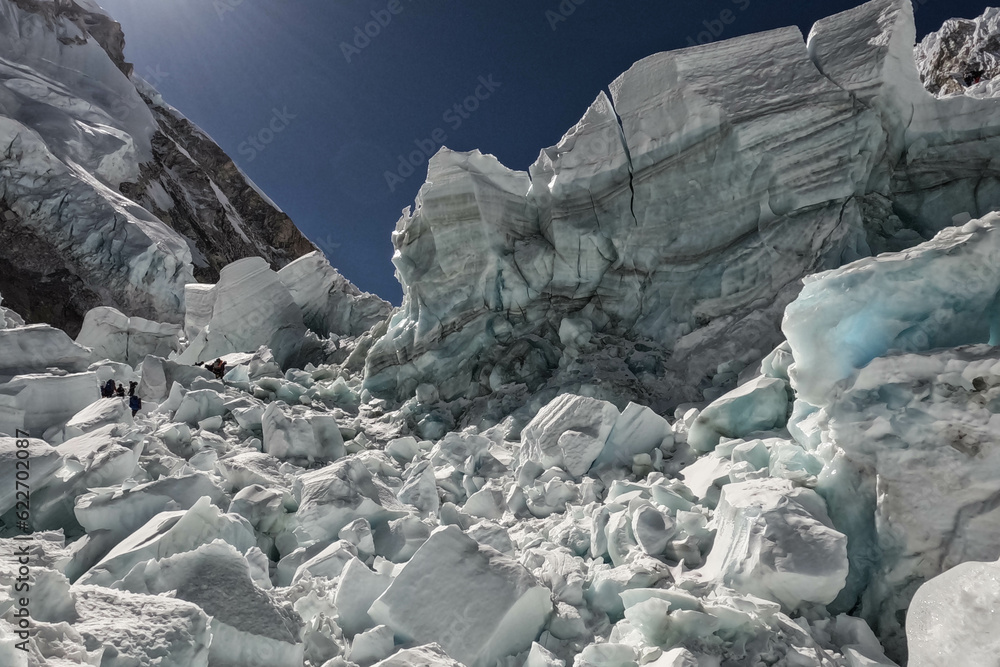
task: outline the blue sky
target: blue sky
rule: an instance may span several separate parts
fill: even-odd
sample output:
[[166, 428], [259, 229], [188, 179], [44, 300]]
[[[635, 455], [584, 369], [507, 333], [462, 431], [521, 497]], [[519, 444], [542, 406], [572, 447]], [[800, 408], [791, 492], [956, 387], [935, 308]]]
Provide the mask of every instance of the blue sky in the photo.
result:
[[[126, 54], [139, 74], [158, 87], [166, 100], [209, 133], [351, 281], [398, 304], [403, 292], [393, 276], [391, 234], [403, 208], [411, 204], [427, 172], [425, 163], [410, 171], [400, 167], [400, 155], [421, 163], [420, 156], [444, 144], [455, 150], [479, 149], [497, 156], [508, 167], [524, 170], [579, 119], [598, 93], [635, 61], [653, 53], [788, 25], [798, 25], [806, 32], [815, 20], [856, 5], [851, 1], [723, 0], [668, 2], [656, 0], [506, 0], [499, 2], [444, 0], [98, 0], [126, 29]], [[975, 17], [987, 6], [984, 1], [924, 0], [916, 14], [921, 37], [952, 16]]]

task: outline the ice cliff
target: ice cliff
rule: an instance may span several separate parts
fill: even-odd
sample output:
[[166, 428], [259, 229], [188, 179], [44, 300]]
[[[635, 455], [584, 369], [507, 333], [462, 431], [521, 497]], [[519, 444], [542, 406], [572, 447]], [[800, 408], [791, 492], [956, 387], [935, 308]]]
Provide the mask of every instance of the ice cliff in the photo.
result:
[[[446, 399], [489, 394], [495, 376], [537, 388], [557, 371], [561, 329], [567, 321], [583, 323], [597, 333], [621, 335], [659, 349], [656, 396], [663, 408], [700, 399], [718, 374], [721, 359], [746, 366], [782, 340], [778, 325], [784, 307], [796, 296], [803, 276], [884, 250], [909, 247], [951, 224], [953, 215], [980, 216], [1000, 205], [996, 152], [1000, 146], [1000, 103], [991, 99], [936, 99], [923, 89], [914, 62], [915, 27], [908, 1], [877, 1], [817, 23], [806, 42], [794, 27], [648, 57], [614, 81], [556, 146], [544, 149], [528, 173], [509, 170], [488, 155], [442, 151], [430, 161], [427, 183], [396, 226], [394, 262], [405, 290], [404, 306], [367, 359], [366, 388], [378, 396], [406, 399], [423, 383], [435, 384]], [[624, 370], [642, 376], [634, 363]]]

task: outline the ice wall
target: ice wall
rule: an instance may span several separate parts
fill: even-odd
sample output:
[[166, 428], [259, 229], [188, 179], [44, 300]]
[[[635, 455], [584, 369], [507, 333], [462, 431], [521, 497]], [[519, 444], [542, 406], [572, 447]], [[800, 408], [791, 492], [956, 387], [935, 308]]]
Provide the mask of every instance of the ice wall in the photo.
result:
[[788, 307], [783, 325], [794, 360], [787, 372], [798, 399], [788, 428], [804, 446], [816, 450], [829, 461], [819, 479], [837, 529], [848, 534], [852, 573], [844, 604], [860, 596], [860, 610], [893, 656], [905, 655], [903, 623], [912, 595], [923, 582], [964, 561], [994, 559], [1000, 548], [997, 507], [1000, 479], [996, 472], [1000, 363], [994, 346], [998, 332], [1000, 214], [941, 231], [934, 239], [903, 253], [888, 253], [809, 278], [799, 298]]
[[870, 254], [872, 247], [908, 247], [950, 224], [956, 214], [981, 215], [1000, 204], [995, 161], [1000, 122], [996, 100], [937, 101], [922, 88], [913, 59], [913, 10], [905, 0], [877, 0], [817, 23], [806, 46], [798, 29], [788, 28], [645, 58], [616, 80], [556, 146], [545, 149], [527, 174], [506, 169], [491, 156], [443, 150], [430, 161], [427, 182], [396, 227], [394, 260], [405, 291], [404, 305], [367, 359], [366, 387], [377, 396], [406, 399], [424, 382], [437, 386], [443, 398], [472, 397], [493, 391], [489, 378], [502, 365], [504, 378], [531, 386], [553, 373], [559, 359], [524, 353], [546, 341], [558, 351], [566, 348], [556, 334], [567, 318], [588, 322], [596, 332], [628, 335], [659, 347], [667, 358], [659, 377], [675, 403], [699, 399], [723, 361], [746, 366], [781, 341], [777, 325], [783, 309], [797, 295], [802, 277]]

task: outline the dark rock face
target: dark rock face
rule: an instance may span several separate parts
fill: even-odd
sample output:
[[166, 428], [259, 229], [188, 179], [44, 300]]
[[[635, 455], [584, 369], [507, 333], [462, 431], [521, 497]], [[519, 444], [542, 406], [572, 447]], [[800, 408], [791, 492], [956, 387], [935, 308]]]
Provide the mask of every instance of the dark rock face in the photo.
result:
[[[122, 184], [121, 192], [190, 240], [194, 257], [195, 278], [204, 282], [217, 282], [220, 269], [236, 260], [252, 256], [262, 256], [276, 271], [293, 260], [317, 249], [300, 232], [289, 217], [269, 203], [247, 180], [229, 156], [198, 128], [171, 108], [154, 102], [143, 96], [161, 129], [152, 139], [154, 160], [142, 165], [140, 182]], [[166, 194], [167, 199], [150, 195], [152, 189]]]
[[86, 311], [102, 304], [102, 297], [88, 286], [71, 264], [61, 260], [62, 255], [58, 248], [26, 226], [0, 200], [0, 290], [4, 305], [21, 315], [29, 323], [55, 323], [73, 337], [79, 333]]

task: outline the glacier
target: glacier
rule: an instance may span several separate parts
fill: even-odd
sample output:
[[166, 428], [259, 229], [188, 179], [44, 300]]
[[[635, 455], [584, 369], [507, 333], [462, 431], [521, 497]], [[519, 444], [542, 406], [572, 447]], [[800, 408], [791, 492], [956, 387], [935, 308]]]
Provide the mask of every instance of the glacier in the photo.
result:
[[[30, 322], [46, 322], [66, 329], [73, 337], [80, 331], [85, 313], [95, 306], [113, 307], [133, 317], [180, 323], [186, 283], [216, 281], [222, 267], [244, 257], [261, 256], [276, 270], [316, 250], [284, 213], [254, 185], [207, 135], [174, 109], [125, 60], [122, 27], [91, 1], [18, 0], [0, 5], [0, 167], [0, 256], [5, 261], [0, 287]], [[360, 293], [353, 286], [336, 287], [347, 302]]]
[[995, 163], [998, 101], [991, 99], [935, 99], [923, 88], [913, 59], [914, 24], [908, 1], [871, 3], [817, 23], [805, 44], [795, 28], [652, 56], [639, 62], [611, 84], [557, 146], [545, 149], [527, 173], [508, 170], [491, 156], [442, 150], [429, 162], [427, 183], [396, 226], [394, 263], [404, 288], [404, 304], [366, 360], [366, 388], [377, 396], [405, 399], [423, 382], [437, 386], [445, 400], [489, 394], [497, 369], [508, 383], [524, 382], [533, 390], [558, 369], [551, 356], [533, 350], [567, 347], [557, 335], [566, 319], [583, 320], [596, 331], [643, 340], [665, 353], [658, 379], [664, 408], [703, 399], [722, 361], [749, 366], [782, 341], [778, 324], [802, 277], [886, 249], [901, 249], [928, 239], [959, 215], [981, 218], [1000, 202]]
[[[396, 227], [394, 261], [405, 295], [401, 309], [355, 288], [323, 257], [204, 134], [167, 105], [125, 62], [119, 26], [90, 0], [0, 0], [0, 125], [11, 146], [0, 158], [0, 239], [0, 251], [57, 257], [65, 264], [60, 299], [0, 280], [0, 664], [23, 666], [566, 667], [737, 667], [882, 667], [995, 662], [1000, 510], [1000, 320], [999, 107], [989, 66], [979, 83], [958, 82], [954, 71], [990, 59], [1000, 28], [995, 9], [972, 21], [950, 21], [917, 45], [912, 8], [906, 0], [876, 0], [817, 22], [807, 37], [791, 27], [644, 58], [599, 93], [578, 124], [523, 173], [506, 168], [490, 155], [442, 150], [429, 161], [427, 181]], [[23, 544], [31, 568], [30, 634], [22, 640], [17, 557]], [[142, 406], [98, 392], [107, 380], [134, 387]], [[31, 511], [18, 505], [18, 470], [30, 470]], [[79, 249], [112, 276], [96, 281]]]

